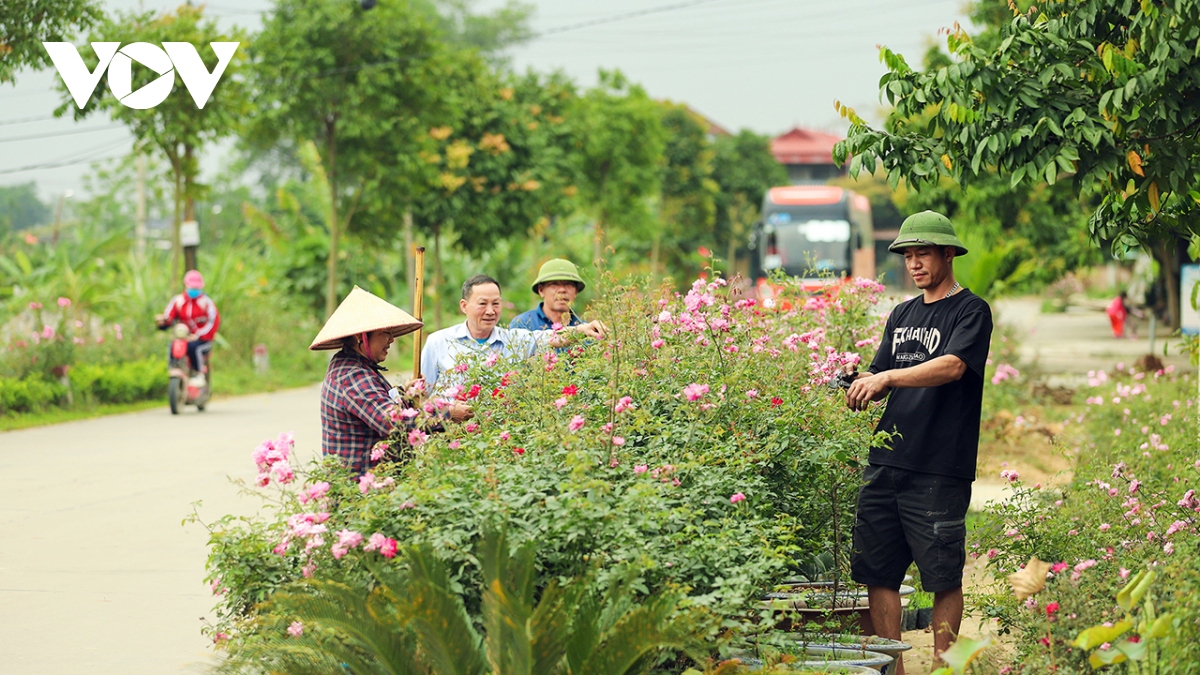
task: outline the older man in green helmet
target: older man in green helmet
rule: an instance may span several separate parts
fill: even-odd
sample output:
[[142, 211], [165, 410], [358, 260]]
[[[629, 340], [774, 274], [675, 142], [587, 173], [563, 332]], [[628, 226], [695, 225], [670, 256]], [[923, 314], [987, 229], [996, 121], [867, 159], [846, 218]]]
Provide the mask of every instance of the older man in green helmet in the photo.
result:
[[[904, 256], [906, 269], [923, 294], [898, 305], [889, 316], [879, 348], [867, 372], [855, 376], [847, 392], [847, 406], [859, 411], [871, 402], [889, 397], [877, 430], [895, 434], [886, 446], [872, 447], [859, 498], [851, 566], [853, 580], [868, 586], [871, 622], [876, 635], [900, 639], [900, 584], [910, 563], [916, 562], [924, 589], [934, 593], [935, 655], [946, 651], [959, 629], [963, 609], [962, 574], [965, 561], [965, 518], [975, 474], [985, 368], [993, 324], [989, 304], [955, 281], [952, 260], [967, 253], [948, 217], [927, 210], [906, 218], [889, 250]], [[903, 663], [898, 661], [897, 672], [903, 675]]]
[[586, 322], [573, 311], [572, 306], [578, 293], [585, 289], [585, 284], [575, 265], [566, 259], [553, 259], [542, 265], [537, 278], [532, 285], [533, 292], [541, 297], [542, 301], [537, 307], [519, 315], [511, 322], [510, 327], [531, 330], [551, 330], [556, 324], [563, 327], [576, 326]]

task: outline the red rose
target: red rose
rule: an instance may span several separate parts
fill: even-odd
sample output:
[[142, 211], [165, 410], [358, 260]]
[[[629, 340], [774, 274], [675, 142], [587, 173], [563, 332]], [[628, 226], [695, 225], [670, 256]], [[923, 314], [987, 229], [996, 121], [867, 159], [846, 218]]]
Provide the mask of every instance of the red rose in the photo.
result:
[[1059, 610], [1060, 605], [1056, 602], [1049, 602], [1045, 607], [1045, 612], [1047, 616], [1053, 616], [1053, 614]]
[[498, 387], [492, 390], [491, 396], [494, 398], [499, 398], [503, 399], [504, 395], [501, 388]]
[[567, 396], [572, 396], [578, 394], [578, 388], [574, 384], [566, 386], [562, 389], [562, 393]]
[[525, 453], [525, 449], [522, 447], [516, 447], [513, 449], [513, 453], [518, 456], [522, 455]]
[[773, 407], [777, 407], [782, 405], [783, 401], [780, 397], [773, 397], [770, 402]]
[[473, 399], [477, 397], [482, 389], [481, 385], [477, 384], [473, 384], [467, 393], [465, 399]]

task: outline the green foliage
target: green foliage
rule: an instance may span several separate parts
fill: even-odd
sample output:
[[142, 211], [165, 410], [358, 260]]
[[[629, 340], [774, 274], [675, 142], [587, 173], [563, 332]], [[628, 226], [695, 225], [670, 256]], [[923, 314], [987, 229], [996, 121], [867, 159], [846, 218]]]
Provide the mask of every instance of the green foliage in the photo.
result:
[[[707, 130], [702, 120], [685, 106], [666, 103], [661, 105], [661, 123], [666, 135], [660, 174], [659, 225], [654, 229], [651, 268], [652, 273], [657, 273], [660, 260], [666, 263], [666, 269], [688, 272], [697, 267], [696, 241], [711, 241], [716, 208], [715, 201], [720, 188], [712, 178], [714, 152], [706, 137]], [[683, 264], [689, 258], [694, 261], [692, 265]]]
[[717, 137], [713, 143], [712, 178], [717, 184], [715, 223], [716, 243], [725, 245], [727, 264], [732, 265], [739, 250], [743, 249], [752, 225], [758, 218], [763, 196], [768, 188], [788, 183], [786, 170], [771, 154], [769, 137], [743, 129], [737, 135]]
[[[74, 108], [73, 115], [78, 120], [102, 110], [127, 126], [136, 138], [138, 147], [158, 149], [169, 163], [174, 181], [175, 223], [172, 236], [173, 252], [171, 276], [178, 278], [183, 273], [178, 228], [182, 219], [194, 216], [192, 208], [195, 199], [204, 194], [204, 187], [198, 183], [200, 154], [206, 145], [233, 133], [248, 111], [241, 68], [246, 59], [245, 49], [239, 48], [228, 65], [217, 87], [203, 109], [198, 108], [185, 87], [176, 87], [163, 102], [149, 109], [135, 109], [124, 106], [106, 87], [96, 87], [84, 108]], [[203, 7], [186, 4], [169, 13], [142, 12], [120, 13], [106, 19], [89, 37], [89, 41], [138, 42], [186, 42], [195, 45], [206, 70], [213, 71], [218, 59], [208, 43], [223, 41], [246, 42], [246, 37], [238, 31], [224, 32], [211, 20], [205, 21]], [[134, 71], [132, 87], [135, 91], [159, 75], [145, 68]], [[55, 113], [62, 116], [75, 105], [64, 84], [59, 84], [66, 97]], [[80, 54], [89, 69], [96, 69], [98, 61], [92, 49], [83, 49]]]
[[99, 403], [127, 403], [165, 396], [167, 382], [165, 361], [161, 359], [146, 359], [118, 364], [81, 364], [70, 371], [71, 386], [76, 395], [84, 395]]
[[[902, 178], [913, 185], [928, 185], [947, 175], [963, 186], [996, 169], [1013, 186], [1045, 182], [1053, 186], [1061, 177], [1072, 176], [1076, 195], [1095, 189], [1101, 198], [1088, 223], [1094, 239], [1112, 241], [1118, 253], [1171, 235], [1200, 236], [1193, 223], [1200, 193], [1194, 193], [1199, 146], [1192, 111], [1200, 86], [1199, 55], [1193, 46], [1200, 35], [1200, 2], [1192, 0], [1164, 5], [1148, 2], [1089, 0], [1074, 3], [1051, 2], [1014, 14], [1001, 31], [1001, 40], [976, 43], [960, 29], [951, 32], [946, 41], [954, 62], [926, 73], [913, 70], [901, 56], [883, 47], [882, 56], [890, 71], [881, 80], [882, 92], [897, 110], [892, 130], [872, 130], [850, 108], [840, 108], [852, 124], [847, 140], [835, 147], [835, 160], [852, 156], [851, 173], [883, 167], [894, 187]], [[929, 114], [927, 126], [909, 129], [906, 120]]]
[[47, 224], [51, 217], [51, 208], [38, 198], [35, 184], [31, 182], [13, 186], [0, 186], [0, 238], [10, 232], [28, 229], [37, 225]]
[[[608, 227], [635, 233], [643, 231], [649, 221], [646, 199], [655, 193], [659, 186], [662, 156], [667, 138], [656, 105], [640, 86], [631, 83], [618, 71], [600, 71], [600, 84], [578, 99], [571, 113], [576, 133], [574, 160], [577, 164], [579, 195], [586, 209], [594, 216], [597, 233]], [[603, 257], [602, 241], [597, 238], [593, 254], [593, 264]]]
[[260, 113], [253, 118], [245, 136], [251, 145], [265, 149], [281, 141], [313, 141], [320, 151], [329, 185], [329, 202], [324, 214], [330, 239], [324, 314], [331, 314], [338, 301], [340, 236], [348, 229], [364, 193], [375, 200], [374, 184], [379, 181], [415, 182], [420, 174], [417, 154], [426, 131], [454, 107], [451, 94], [460, 66], [469, 66], [473, 58], [451, 50], [437, 39], [432, 17], [404, 3], [383, 3], [368, 12], [358, 4], [329, 0], [310, 1], [288, 0], [278, 4], [252, 45], [254, 106]]
[[332, 581], [308, 581], [273, 597], [266, 609], [262, 639], [236, 646], [219, 670], [231, 673], [338, 673], [347, 668], [359, 674], [440, 673], [470, 675], [490, 673], [622, 675], [647, 672], [656, 655], [667, 647], [698, 652], [699, 636], [704, 630], [704, 615], [694, 610], [678, 611], [678, 594], [639, 598], [629, 584], [616, 580], [603, 592], [595, 590], [591, 578], [581, 577], [564, 583], [552, 582], [535, 597], [537, 573], [534, 548], [528, 544], [513, 551], [504, 535], [491, 530], [482, 536], [477, 554], [484, 575], [478, 592], [483, 599], [477, 613], [464, 605], [448, 568], [429, 545], [406, 547], [400, 557], [404, 567], [392, 568], [380, 554], [363, 554], [361, 563], [371, 578], [370, 586], [356, 587]]
[[59, 383], [31, 377], [19, 378], [0, 377], [0, 413], [4, 414], [35, 411], [43, 409], [58, 402], [65, 394], [66, 389]]
[[41, 43], [45, 41], [73, 41], [76, 33], [98, 23], [103, 18], [103, 11], [99, 2], [92, 0], [6, 0], [0, 28], [0, 85], [13, 81], [15, 73], [24, 67], [40, 68], [51, 64], [49, 56]]
[[[880, 318], [870, 311], [881, 289], [873, 282], [845, 285], [839, 295], [801, 309], [800, 290], [788, 290], [791, 311], [777, 313], [731, 297], [720, 282], [697, 282], [686, 298], [676, 298], [670, 288], [609, 287], [597, 281], [602, 296], [590, 310], [605, 317], [614, 334], [605, 345], [585, 343], [523, 362], [474, 363], [462, 374], [460, 395], [474, 406], [477, 422], [452, 427], [411, 449], [406, 431], [388, 441], [405, 463], [383, 463], [358, 482], [327, 464], [307, 473], [309, 486], [329, 483], [329, 495], [302, 503], [290, 486], [281, 486], [278, 511], [232, 535], [214, 536], [208, 578], [231, 589], [222, 599], [220, 630], [252, 642], [259, 633], [254, 617], [224, 598], [245, 598], [247, 585], [262, 586], [241, 573], [240, 561], [270, 555], [286, 560], [285, 569], [306, 569], [316, 578], [358, 587], [368, 583], [360, 563], [310, 539], [305, 522], [318, 522], [328, 532], [374, 533], [409, 544], [429, 544], [447, 567], [451, 584], [472, 613], [485, 601], [477, 589], [482, 563], [473, 552], [488, 526], [503, 526], [516, 547], [536, 541], [537, 589], [592, 572], [602, 587], [623, 577], [626, 566], [637, 572], [631, 587], [644, 594], [667, 591], [685, 594], [680, 606], [713, 610], [727, 627], [751, 627], [758, 618], [757, 594], [785, 575], [796, 559], [827, 552], [834, 575], [845, 573], [857, 483], [876, 417], [847, 410], [842, 395], [822, 384], [847, 355], [841, 352], [880, 330]], [[417, 409], [419, 423], [431, 414]]]
[[[1032, 556], [1058, 563], [1044, 589], [1022, 605], [1003, 587], [979, 599], [980, 607], [1018, 637], [1015, 672], [1040, 673], [1055, 664], [1060, 672], [1091, 672], [1088, 651], [1106, 641], [1116, 645], [1121, 635], [1133, 630], [1143, 646], [1129, 648], [1136, 654], [1164, 627], [1154, 628], [1153, 609], [1106, 639], [1073, 645], [1079, 634], [1106, 622], [1111, 625], [1146, 597], [1129, 570], [1168, 570], [1173, 584], [1159, 593], [1181, 627], [1200, 621], [1196, 605], [1172, 585], [1188, 578], [1200, 526], [1194, 497], [1197, 425], [1194, 375], [1173, 376], [1170, 372], [1138, 373], [1127, 369], [1111, 375], [1092, 372], [1088, 386], [1078, 393], [1088, 410], [1072, 418], [1066, 438], [1080, 446], [1069, 450], [1076, 460], [1073, 480], [1066, 486], [1030, 486], [1013, 477], [1014, 497], [982, 514], [975, 529], [972, 550], [986, 555], [997, 579], [1017, 570]], [[1148, 672], [1174, 672], [1173, 662], [1165, 655], [1151, 659]], [[1176, 648], [1183, 655], [1191, 648], [1172, 639], [1160, 645], [1166, 652]], [[1117, 649], [1104, 651], [1107, 657], [1131, 656]], [[1105, 637], [1094, 629], [1089, 636]]]

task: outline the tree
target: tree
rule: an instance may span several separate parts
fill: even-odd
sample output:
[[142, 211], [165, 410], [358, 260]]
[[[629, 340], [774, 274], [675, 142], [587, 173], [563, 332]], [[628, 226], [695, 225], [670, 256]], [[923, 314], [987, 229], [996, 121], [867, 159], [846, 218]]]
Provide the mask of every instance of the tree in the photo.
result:
[[41, 68], [50, 64], [49, 55], [40, 42], [46, 41], [59, 42], [70, 41], [77, 32], [88, 29], [101, 21], [103, 13], [98, 0], [6, 0], [0, 18], [0, 84], [13, 81], [16, 72], [23, 67]]
[[[158, 148], [168, 161], [174, 180], [174, 210], [172, 280], [181, 277], [182, 249], [180, 243], [180, 224], [182, 220], [195, 220], [195, 201], [205, 190], [198, 182], [199, 156], [204, 146], [234, 132], [246, 110], [242, 84], [239, 72], [245, 54], [240, 48], [232, 57], [220, 82], [203, 108], [199, 108], [185, 88], [176, 86], [163, 102], [149, 109], [126, 108], [106, 87], [96, 87], [84, 107], [74, 109], [74, 117], [79, 120], [101, 109], [127, 126], [136, 138], [139, 148]], [[195, 45], [206, 70], [213, 71], [219, 60], [208, 44], [212, 42], [241, 42], [246, 39], [238, 32], [223, 33], [213, 21], [204, 19], [201, 6], [182, 5], [173, 12], [158, 14], [151, 12], [119, 14], [105, 20], [88, 39], [93, 42], [148, 43], [185, 42]], [[133, 91], [158, 78], [159, 74], [144, 67], [133, 71]], [[83, 49], [81, 55], [89, 70], [97, 67], [98, 59], [92, 49]], [[54, 111], [61, 116], [74, 104], [64, 85], [65, 101]]]
[[716, 199], [715, 225], [718, 241], [723, 240], [726, 248], [726, 260], [730, 270], [734, 268], [738, 252], [745, 245], [751, 225], [758, 219], [764, 194], [771, 187], [787, 184], [787, 171], [770, 153], [770, 138], [744, 129], [735, 135], [718, 137], [714, 142], [713, 177], [719, 189]]
[[497, 62], [506, 60], [501, 56], [502, 50], [528, 40], [533, 35], [528, 24], [535, 8], [530, 4], [509, 0], [502, 6], [487, 14], [479, 14], [472, 11], [476, 0], [418, 0], [415, 6], [434, 19], [440, 33], [453, 45], [474, 50]]
[[354, 3], [337, 0], [281, 0], [252, 47], [258, 116], [251, 121], [251, 142], [266, 147], [283, 140], [316, 142], [330, 187], [329, 227], [330, 249], [327, 264], [326, 315], [332, 314], [339, 296], [340, 237], [349, 226], [363, 195], [386, 174], [407, 173], [413, 164], [395, 166], [397, 154], [385, 159], [379, 156], [399, 143], [413, 149], [430, 125], [427, 121], [441, 106], [442, 81], [450, 74], [446, 47], [438, 41], [429, 17], [405, 4], [386, 2], [369, 11]]
[[659, 171], [666, 139], [657, 106], [640, 86], [631, 84], [620, 72], [601, 70], [599, 85], [580, 98], [570, 115], [576, 134], [574, 157], [577, 163], [579, 196], [594, 218], [594, 239], [593, 262], [599, 262], [603, 256], [604, 229], [611, 226], [634, 228], [648, 221], [646, 199], [657, 192], [660, 180]]
[[695, 250], [697, 242], [712, 241], [718, 185], [712, 178], [714, 153], [706, 136], [706, 126], [699, 117], [684, 105], [664, 103], [660, 105], [661, 123], [666, 135], [660, 172], [660, 221], [654, 229], [651, 257], [651, 274], [658, 275], [664, 240], [668, 245], [666, 260], [668, 269], [683, 271], [681, 265]]
[[[883, 47], [882, 56], [890, 71], [881, 80], [882, 91], [897, 110], [890, 128], [873, 130], [851, 109], [838, 105], [852, 124], [847, 139], [835, 148], [835, 160], [842, 161], [852, 154], [851, 173], [882, 165], [894, 187], [902, 177], [917, 187], [934, 183], [939, 176], [948, 176], [965, 186], [993, 168], [1013, 186], [1044, 181], [1051, 185], [1070, 175], [1076, 196], [1093, 189], [1100, 199], [1087, 225], [1094, 241], [1109, 241], [1117, 254], [1141, 245], [1177, 270], [1176, 237], [1191, 238], [1191, 257], [1200, 256], [1200, 192], [1195, 189], [1200, 172], [1200, 56], [1194, 48], [1200, 36], [1200, 0], [1166, 3], [1096, 0], [1068, 3], [1052, 0], [1026, 12], [1017, 11], [1000, 33], [998, 45], [977, 44], [959, 27], [946, 40], [954, 62], [929, 72], [914, 71], [899, 55]], [[902, 121], [929, 111], [932, 115], [927, 128], [913, 130]], [[1172, 317], [1178, 321], [1177, 274], [1169, 283]]]
[[[410, 207], [416, 228], [434, 239], [434, 293], [443, 287], [441, 244], [446, 234], [454, 236], [450, 242], [469, 255], [493, 249], [498, 240], [528, 233], [539, 223], [566, 211], [575, 191], [569, 153], [573, 138], [565, 116], [575, 94], [569, 81], [559, 75], [543, 79], [532, 73], [521, 77], [499, 74], [476, 60], [474, 69], [459, 68], [454, 78], [444, 83], [446, 93], [459, 103], [440, 125], [427, 130], [419, 154], [420, 178], [405, 186], [386, 187], [396, 181], [390, 176], [380, 192], [392, 196], [393, 212]], [[404, 156], [406, 148], [396, 147], [396, 157]], [[439, 312], [442, 305], [435, 296], [434, 311]]]
[[36, 192], [36, 183], [31, 182], [12, 186], [0, 186], [0, 235], [13, 231], [17, 231], [30, 228], [48, 222], [51, 215], [50, 207], [39, 199]]

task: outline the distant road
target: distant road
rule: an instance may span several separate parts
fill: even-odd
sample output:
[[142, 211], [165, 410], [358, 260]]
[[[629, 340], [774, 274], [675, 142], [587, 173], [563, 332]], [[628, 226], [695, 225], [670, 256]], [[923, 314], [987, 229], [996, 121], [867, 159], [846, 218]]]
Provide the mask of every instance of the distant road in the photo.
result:
[[256, 472], [250, 458], [256, 444], [283, 431], [294, 431], [301, 462], [319, 452], [318, 386], [296, 390], [212, 401], [207, 412], [170, 415], [165, 399], [160, 409], [0, 434], [0, 675], [155, 675], [202, 671], [211, 658], [210, 642], [200, 634], [201, 617], [211, 617], [213, 597], [203, 582], [208, 532], [198, 525], [180, 526], [193, 501], [204, 500], [200, 513], [207, 522], [229, 513], [256, 512], [257, 500], [240, 496], [226, 476], [252, 480]]

